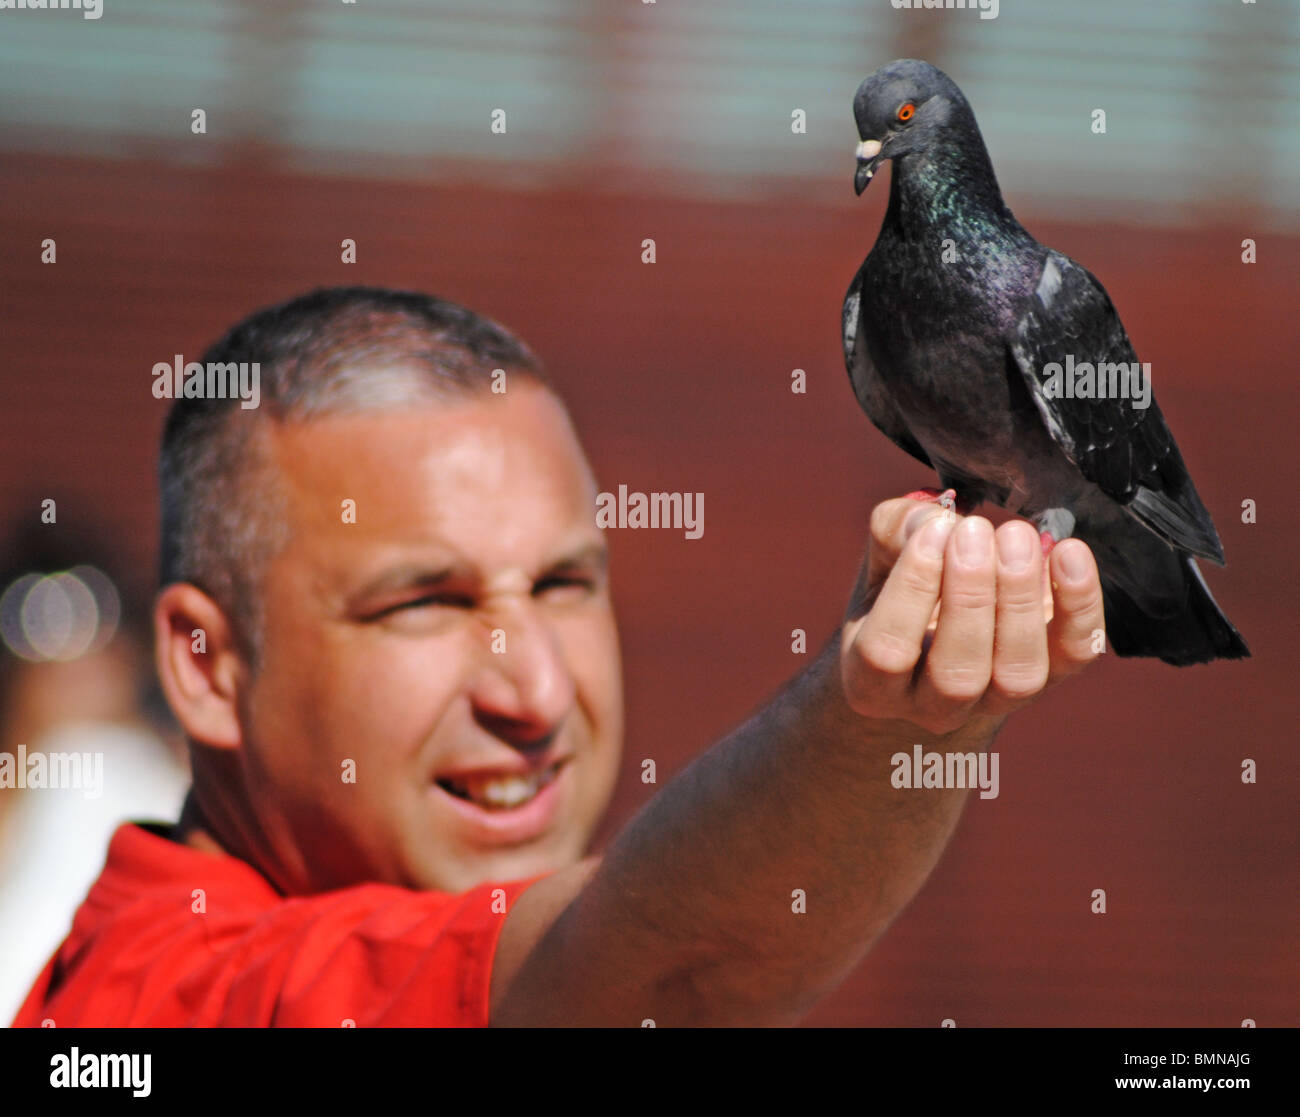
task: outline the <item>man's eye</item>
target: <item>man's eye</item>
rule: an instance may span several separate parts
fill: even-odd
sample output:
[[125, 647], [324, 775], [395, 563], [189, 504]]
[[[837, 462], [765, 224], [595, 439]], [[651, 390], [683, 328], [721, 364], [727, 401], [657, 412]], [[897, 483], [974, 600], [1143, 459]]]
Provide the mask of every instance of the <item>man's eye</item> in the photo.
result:
[[586, 594], [592, 592], [595, 587], [594, 582], [589, 578], [577, 576], [554, 576], [540, 580], [534, 588], [534, 595], [561, 593], [572, 594]]
[[426, 595], [396, 604], [385, 609], [376, 614], [372, 619], [379, 619], [403, 612], [435, 606], [441, 606], [455, 608], [471, 608], [475, 604], [469, 596], [444, 593]]

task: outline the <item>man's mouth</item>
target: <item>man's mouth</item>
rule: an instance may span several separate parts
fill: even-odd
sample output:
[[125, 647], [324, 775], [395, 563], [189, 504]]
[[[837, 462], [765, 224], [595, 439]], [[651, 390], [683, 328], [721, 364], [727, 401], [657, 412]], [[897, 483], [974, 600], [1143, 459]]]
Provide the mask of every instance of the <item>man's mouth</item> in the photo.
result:
[[492, 773], [440, 779], [436, 781], [441, 788], [455, 797], [469, 801], [489, 811], [506, 811], [516, 809], [532, 801], [538, 793], [555, 779], [566, 761], [567, 757], [540, 771], [525, 774], [507, 773]]

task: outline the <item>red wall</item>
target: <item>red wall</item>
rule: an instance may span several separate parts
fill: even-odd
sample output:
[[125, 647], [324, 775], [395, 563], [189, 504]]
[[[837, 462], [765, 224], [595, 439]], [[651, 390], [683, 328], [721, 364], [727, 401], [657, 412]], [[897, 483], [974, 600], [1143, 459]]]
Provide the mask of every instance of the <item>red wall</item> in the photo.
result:
[[[839, 353], [839, 300], [879, 227], [886, 189], [826, 209], [793, 196], [749, 205], [627, 197], [306, 178], [236, 167], [204, 169], [9, 156], [0, 172], [0, 424], [1, 513], [46, 496], [88, 498], [150, 576], [155, 528], [154, 452], [166, 402], [151, 398], [152, 364], [197, 351], [247, 310], [317, 285], [360, 282], [426, 288], [505, 321], [540, 351], [569, 400], [603, 488], [705, 491], [706, 532], [697, 542], [671, 532], [610, 533], [626, 660], [629, 731], [625, 769], [605, 838], [655, 791], [638, 782], [639, 759], [655, 757], [661, 781], [762, 703], [805, 660], [789, 653], [791, 628], [807, 628], [814, 650], [836, 624], [858, 563], [872, 504], [932, 480], [857, 411]], [[1006, 1025], [1300, 1025], [1296, 703], [1295, 489], [1297, 244], [1249, 225], [1169, 231], [1045, 223], [1018, 214], [1038, 238], [1082, 261], [1108, 286], [1224, 541], [1229, 567], [1207, 573], [1213, 592], [1255, 651], [1251, 661], [1177, 670], [1155, 662], [1107, 660], [1012, 719], [1000, 738], [1000, 798], [974, 801], [929, 885], [849, 982], [811, 1018], [815, 1024]], [[1242, 237], [1259, 237], [1259, 264], [1240, 263]], [[808, 371], [808, 395], [789, 393], [790, 369]], [[43, 237], [57, 238], [58, 264], [39, 263]], [[358, 264], [339, 262], [342, 238], [358, 240]], [[1090, 914], [1092, 889], [1107, 889], [1108, 914]], [[1259, 783], [1240, 783], [1242, 758], [1257, 760]], [[642, 238], [657, 240], [658, 264], [640, 263]], [[1259, 523], [1241, 524], [1240, 502], [1257, 501]]]

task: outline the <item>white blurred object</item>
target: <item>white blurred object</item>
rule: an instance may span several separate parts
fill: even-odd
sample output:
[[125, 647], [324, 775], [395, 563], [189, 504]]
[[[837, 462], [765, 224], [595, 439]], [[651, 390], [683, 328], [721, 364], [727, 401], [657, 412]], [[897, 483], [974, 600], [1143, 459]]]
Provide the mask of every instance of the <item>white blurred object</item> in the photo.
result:
[[0, 795], [9, 799], [0, 811], [0, 1027], [9, 1025], [40, 971], [68, 933], [73, 916], [102, 869], [110, 836], [124, 821], [177, 821], [190, 780], [186, 767], [171, 754], [157, 736], [145, 728], [93, 722], [63, 725], [27, 745], [27, 753], [103, 753], [103, 793], [93, 798], [80, 789], [0, 789]]

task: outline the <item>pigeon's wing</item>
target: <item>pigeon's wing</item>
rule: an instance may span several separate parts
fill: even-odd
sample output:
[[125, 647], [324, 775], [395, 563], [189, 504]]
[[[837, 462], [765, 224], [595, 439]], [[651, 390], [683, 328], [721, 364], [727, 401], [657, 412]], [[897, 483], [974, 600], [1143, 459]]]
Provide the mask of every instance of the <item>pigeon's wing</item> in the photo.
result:
[[1062, 254], [1048, 250], [1039, 283], [1010, 340], [1010, 349], [1036, 406], [1053, 439], [1085, 477], [1152, 530], [1175, 546], [1222, 564], [1222, 548], [1209, 515], [1196, 492], [1173, 437], [1153, 397], [1144, 409], [1125, 398], [1068, 398], [1056, 391], [1049, 395], [1044, 367], [1054, 363], [1064, 366], [1068, 354], [1075, 363], [1135, 363], [1135, 351], [1103, 286], [1084, 268]]
[[861, 288], [865, 263], [851, 284], [844, 301], [842, 311], [842, 336], [845, 359], [851, 382], [860, 405], [872, 422], [897, 445], [929, 467], [934, 468], [925, 451], [911, 433], [877, 372], [860, 331]]

